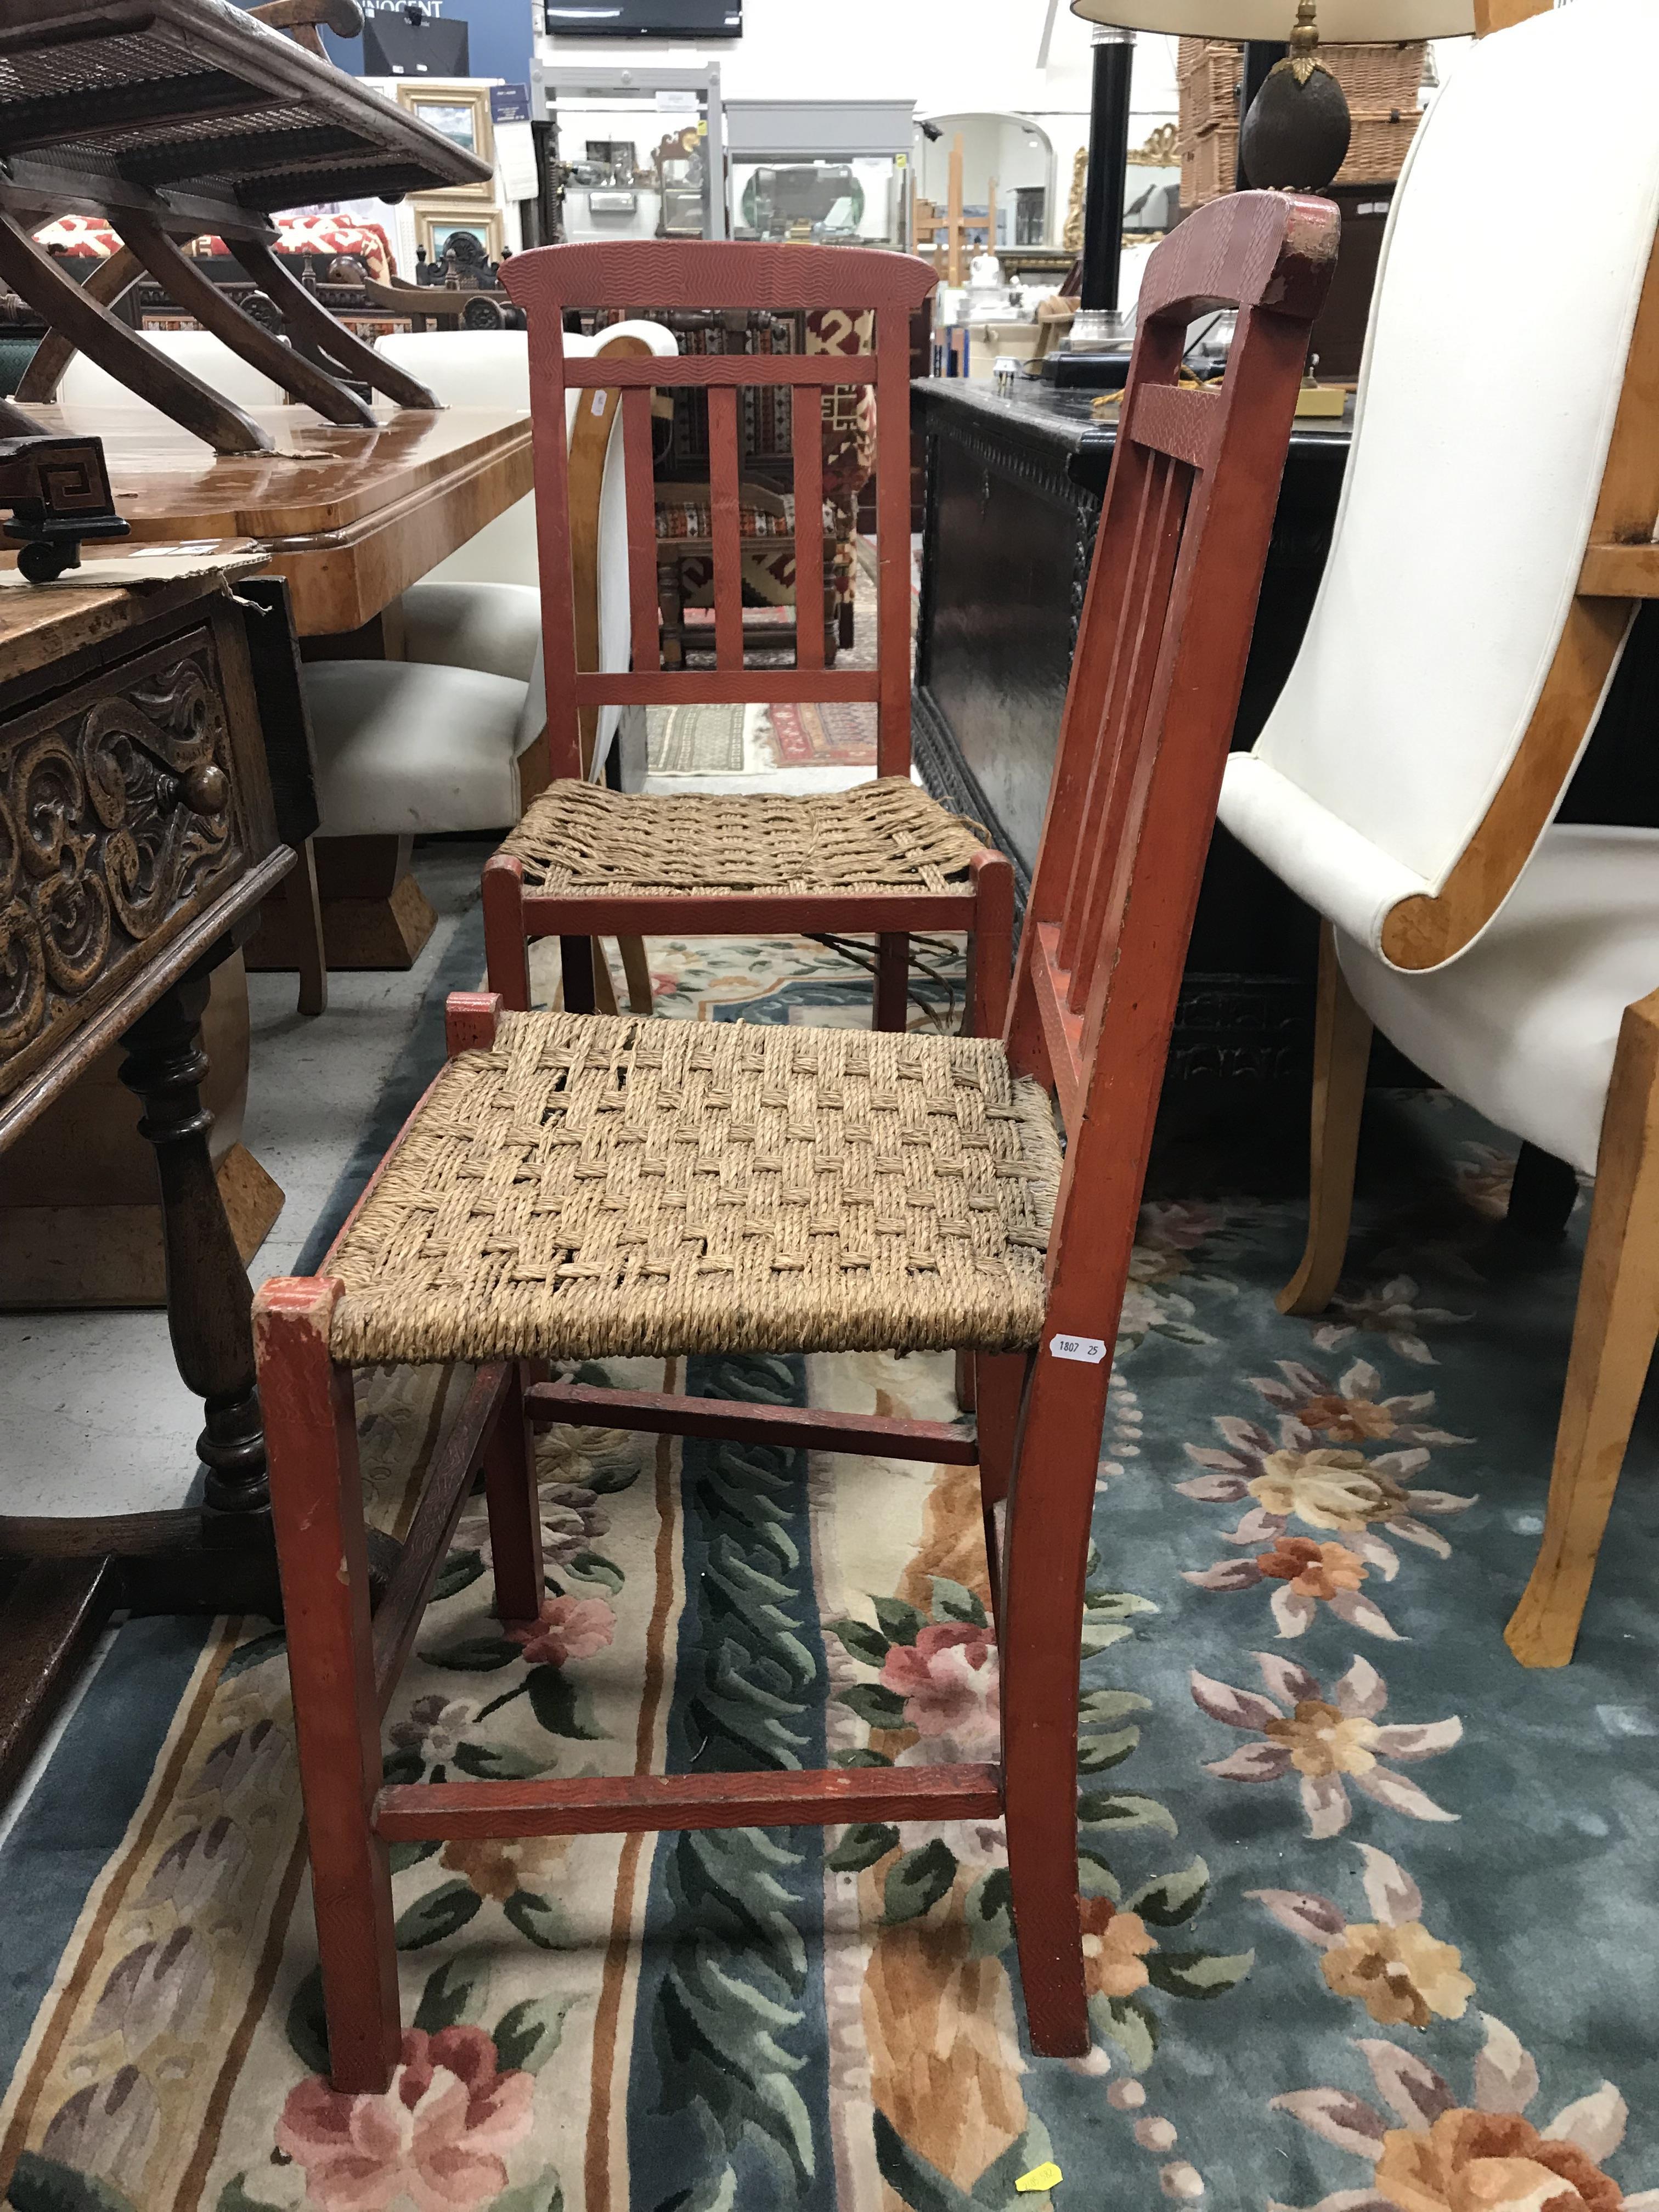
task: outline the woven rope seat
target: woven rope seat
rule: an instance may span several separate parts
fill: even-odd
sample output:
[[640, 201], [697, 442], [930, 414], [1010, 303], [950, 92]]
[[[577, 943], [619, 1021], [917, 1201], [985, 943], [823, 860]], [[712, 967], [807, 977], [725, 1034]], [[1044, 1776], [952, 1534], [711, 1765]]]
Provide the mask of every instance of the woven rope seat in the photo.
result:
[[852, 890], [922, 890], [936, 893], [965, 886], [969, 860], [985, 843], [981, 835], [905, 778], [884, 778], [834, 793], [647, 796], [613, 793], [599, 786], [570, 781], [557, 782], [532, 802], [501, 849], [524, 863], [526, 891], [544, 896], [643, 895], [699, 890], [807, 894]]
[[1030, 1347], [1039, 1335], [1045, 1307], [1044, 1259], [1061, 1161], [1048, 1097], [1032, 1079], [1014, 1077], [996, 1041], [531, 1012], [501, 1016], [495, 1046], [452, 1059], [410, 1121], [325, 1269], [344, 1284], [332, 1326], [335, 1357], [356, 1364], [747, 1351]]

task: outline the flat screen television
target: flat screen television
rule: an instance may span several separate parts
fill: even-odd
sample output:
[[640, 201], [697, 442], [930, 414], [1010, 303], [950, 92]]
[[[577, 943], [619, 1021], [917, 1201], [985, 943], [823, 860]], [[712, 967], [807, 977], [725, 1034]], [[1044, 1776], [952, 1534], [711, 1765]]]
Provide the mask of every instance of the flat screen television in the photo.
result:
[[553, 37], [653, 38], [684, 40], [717, 38], [731, 39], [742, 36], [742, 0], [544, 0], [546, 31]]

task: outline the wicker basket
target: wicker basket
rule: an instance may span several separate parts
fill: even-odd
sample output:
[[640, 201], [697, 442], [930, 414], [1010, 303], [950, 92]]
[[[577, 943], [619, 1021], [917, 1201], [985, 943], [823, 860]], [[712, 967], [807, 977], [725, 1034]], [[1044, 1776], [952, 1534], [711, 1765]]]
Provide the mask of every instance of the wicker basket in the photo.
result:
[[[1352, 124], [1349, 153], [1335, 180], [1340, 185], [1387, 182], [1397, 178], [1420, 118], [1418, 97], [1426, 52], [1424, 43], [1324, 45], [1320, 52], [1345, 91]], [[1190, 210], [1235, 188], [1238, 132], [1238, 93], [1243, 70], [1242, 48], [1234, 43], [1184, 37], [1179, 43], [1178, 70], [1180, 105], [1177, 138], [1182, 166], [1181, 204]]]
[[1216, 125], [1237, 125], [1238, 119], [1238, 96], [1242, 76], [1242, 51], [1237, 43], [1184, 37], [1178, 42], [1179, 133], [1183, 141]]
[[1349, 152], [1334, 182], [1342, 185], [1389, 182], [1398, 178], [1420, 118], [1413, 112], [1408, 117], [1353, 115]]
[[1235, 188], [1239, 131], [1236, 125], [1218, 125], [1200, 134], [1181, 149], [1181, 204], [1191, 210], [1231, 191]]

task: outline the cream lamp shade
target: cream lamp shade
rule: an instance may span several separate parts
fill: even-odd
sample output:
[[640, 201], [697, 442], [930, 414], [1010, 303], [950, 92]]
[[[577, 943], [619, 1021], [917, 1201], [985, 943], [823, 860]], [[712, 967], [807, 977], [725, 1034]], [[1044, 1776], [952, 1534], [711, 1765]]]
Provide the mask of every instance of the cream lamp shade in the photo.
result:
[[[1127, 29], [1182, 33], [1229, 40], [1284, 42], [1296, 15], [1295, 0], [1071, 0], [1072, 12], [1085, 20]], [[1318, 0], [1317, 28], [1323, 43], [1393, 42], [1474, 34], [1476, 27], [1474, 0]]]

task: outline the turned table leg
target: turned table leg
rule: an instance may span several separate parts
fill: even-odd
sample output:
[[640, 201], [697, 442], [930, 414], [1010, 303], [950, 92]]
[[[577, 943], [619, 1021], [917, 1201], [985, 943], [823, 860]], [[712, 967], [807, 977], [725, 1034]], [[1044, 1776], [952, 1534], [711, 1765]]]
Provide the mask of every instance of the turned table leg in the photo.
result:
[[213, 1117], [203, 1104], [200, 1086], [209, 1066], [200, 1042], [200, 1022], [209, 994], [210, 971], [200, 964], [180, 979], [125, 1033], [121, 1079], [142, 1102], [139, 1132], [155, 1149], [161, 1195], [169, 1329], [179, 1373], [190, 1389], [204, 1400], [205, 1422], [197, 1449], [208, 1470], [205, 1493], [208, 1516], [244, 1516], [236, 1534], [269, 1533], [266, 1457], [256, 1384], [251, 1322], [252, 1291], [216, 1182], [207, 1140]]

